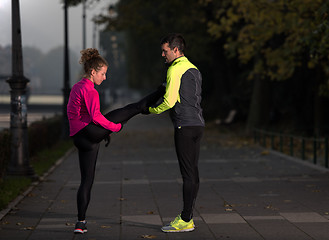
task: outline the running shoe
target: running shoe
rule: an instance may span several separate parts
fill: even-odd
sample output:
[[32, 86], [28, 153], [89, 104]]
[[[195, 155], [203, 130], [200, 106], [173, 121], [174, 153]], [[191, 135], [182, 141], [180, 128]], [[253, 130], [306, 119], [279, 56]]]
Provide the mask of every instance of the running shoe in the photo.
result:
[[87, 222], [76, 221], [78, 222], [76, 223], [74, 233], [78, 233], [82, 234], [87, 232], [87, 228], [86, 226]]
[[189, 222], [185, 222], [185, 221], [181, 219], [181, 215], [178, 215], [171, 223], [162, 227], [161, 230], [164, 232], [186, 232], [193, 231], [195, 228], [195, 226], [193, 220], [192, 218]]

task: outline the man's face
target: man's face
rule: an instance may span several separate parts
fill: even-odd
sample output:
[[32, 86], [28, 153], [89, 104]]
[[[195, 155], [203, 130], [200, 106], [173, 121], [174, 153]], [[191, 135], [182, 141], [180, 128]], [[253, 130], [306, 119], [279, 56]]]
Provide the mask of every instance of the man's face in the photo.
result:
[[176, 59], [177, 57], [177, 53], [179, 52], [176, 46], [172, 51], [170, 48], [168, 43], [164, 43], [161, 47], [162, 53], [162, 57], [164, 57], [166, 62], [166, 63], [170, 63]]

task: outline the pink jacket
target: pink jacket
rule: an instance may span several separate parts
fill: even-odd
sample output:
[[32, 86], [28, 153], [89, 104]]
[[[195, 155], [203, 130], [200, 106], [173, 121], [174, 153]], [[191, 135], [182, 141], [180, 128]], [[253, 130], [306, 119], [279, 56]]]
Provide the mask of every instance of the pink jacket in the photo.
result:
[[94, 83], [88, 79], [84, 78], [77, 83], [73, 86], [70, 95], [67, 107], [67, 112], [70, 128], [70, 136], [73, 136], [86, 126], [91, 122], [100, 125], [105, 128], [114, 132], [118, 132], [122, 127], [120, 123], [117, 124], [109, 121], [101, 114], [100, 110], [99, 95], [97, 91], [94, 87]]

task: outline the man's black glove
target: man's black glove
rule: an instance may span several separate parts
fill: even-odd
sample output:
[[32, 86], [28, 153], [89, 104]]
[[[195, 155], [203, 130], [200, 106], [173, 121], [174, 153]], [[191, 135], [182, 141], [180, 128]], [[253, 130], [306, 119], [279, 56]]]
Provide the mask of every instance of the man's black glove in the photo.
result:
[[141, 113], [144, 115], [146, 115], [150, 114], [149, 109], [149, 108], [147, 105], [146, 107], [142, 109]]
[[105, 147], [109, 147], [108, 146], [110, 143], [111, 139], [110, 135], [107, 135], [104, 139], [105, 143]]

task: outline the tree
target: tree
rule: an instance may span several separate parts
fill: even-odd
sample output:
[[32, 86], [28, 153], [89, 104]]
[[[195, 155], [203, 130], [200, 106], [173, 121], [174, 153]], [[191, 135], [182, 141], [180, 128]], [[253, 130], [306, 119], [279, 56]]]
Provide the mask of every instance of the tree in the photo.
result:
[[[165, 80], [165, 69], [161, 55], [159, 42], [162, 37], [168, 33], [173, 32], [178, 32], [183, 34], [187, 43], [186, 55], [200, 70], [203, 76], [203, 99], [202, 103], [206, 117], [211, 118], [227, 115], [228, 110], [239, 105], [237, 102], [241, 102], [238, 96], [244, 96], [245, 94], [240, 94], [236, 85], [240, 84], [240, 79], [236, 74], [241, 72], [235, 70], [239, 68], [235, 60], [227, 60], [222, 47], [223, 39], [215, 39], [207, 33], [207, 21], [211, 14], [212, 8], [206, 5], [202, 5], [199, 1], [191, 0], [182, 1], [170, 0], [155, 1], [153, 0], [121, 0], [116, 6], [117, 16], [116, 21], [108, 21], [109, 25], [108, 29], [113, 28], [126, 32], [128, 46], [127, 55], [129, 79], [130, 86], [136, 88], [153, 88]], [[246, 108], [241, 106], [241, 110]]]
[[134, 87], [144, 87], [155, 86], [164, 80], [159, 73], [164, 70], [161, 60], [160, 49], [159, 43], [161, 38], [169, 32], [181, 32], [185, 37], [188, 44], [188, 54], [194, 62], [202, 62], [210, 60], [207, 55], [209, 37], [201, 38], [200, 36], [207, 36], [206, 30], [201, 20], [204, 19], [204, 11], [200, 9], [197, 1], [190, 0], [184, 1], [169, 0], [165, 1], [139, 0], [121, 0], [117, 5], [117, 11], [118, 15], [116, 25], [117, 30], [126, 31], [128, 36], [129, 48], [127, 53], [128, 57], [130, 73], [130, 84]]
[[[329, 36], [329, 24], [328, 19], [329, 5], [328, 1], [322, 0], [292, 0], [288, 1], [282, 0], [241, 0], [223, 1], [203, 0], [203, 5], [211, 4], [215, 6], [212, 20], [208, 22], [208, 30], [211, 35], [216, 38], [220, 38], [224, 36], [226, 39], [225, 49], [230, 57], [237, 57], [241, 63], [251, 65], [251, 70], [248, 75], [248, 79], [251, 79], [256, 82], [269, 80], [282, 81], [296, 77], [299, 71], [303, 71], [307, 77], [311, 75], [314, 77], [308, 79], [308, 85], [313, 87], [314, 104], [320, 104], [322, 100], [320, 96], [329, 96], [329, 62], [328, 56], [329, 44], [327, 40]], [[249, 116], [261, 116], [265, 112], [253, 114], [255, 104], [251, 104]], [[260, 124], [263, 122], [249, 118], [249, 128], [255, 127], [255, 123]], [[260, 98], [252, 97], [258, 102], [263, 101], [267, 96], [259, 94]], [[323, 111], [323, 106], [317, 105], [312, 110]], [[254, 89], [254, 93], [266, 92], [262, 88]], [[254, 86], [263, 87], [267, 88], [265, 84], [255, 84]], [[320, 124], [321, 119], [315, 119], [314, 124]], [[314, 112], [313, 116], [320, 116], [319, 112]]]

